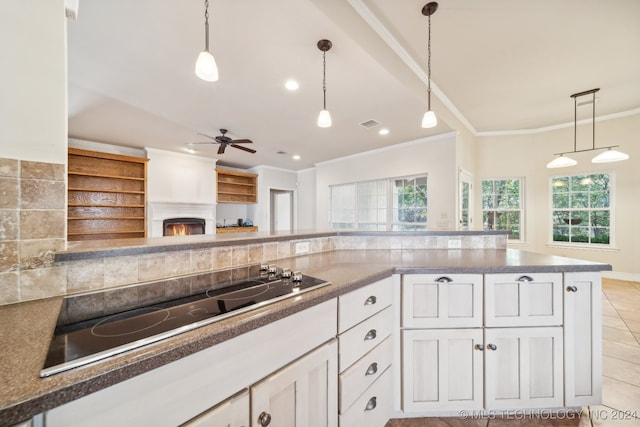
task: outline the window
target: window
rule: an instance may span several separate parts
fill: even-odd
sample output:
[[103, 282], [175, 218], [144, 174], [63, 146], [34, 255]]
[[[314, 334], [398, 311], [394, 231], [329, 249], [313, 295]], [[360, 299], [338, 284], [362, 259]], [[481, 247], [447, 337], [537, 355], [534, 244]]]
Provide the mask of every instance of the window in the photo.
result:
[[608, 173], [593, 174], [553, 177], [551, 181], [552, 207], [552, 242], [558, 242], [601, 245], [611, 245], [611, 222], [612, 174]]
[[358, 229], [383, 231], [388, 230], [404, 231], [413, 230], [425, 230], [427, 223], [427, 175], [411, 177], [386, 179], [330, 186], [330, 218], [331, 228], [336, 229], [354, 228]]
[[523, 240], [523, 200], [524, 196], [523, 186], [524, 178], [510, 178], [508, 179], [490, 179], [482, 181], [482, 192], [483, 230], [506, 230], [511, 232], [509, 239], [514, 240]]

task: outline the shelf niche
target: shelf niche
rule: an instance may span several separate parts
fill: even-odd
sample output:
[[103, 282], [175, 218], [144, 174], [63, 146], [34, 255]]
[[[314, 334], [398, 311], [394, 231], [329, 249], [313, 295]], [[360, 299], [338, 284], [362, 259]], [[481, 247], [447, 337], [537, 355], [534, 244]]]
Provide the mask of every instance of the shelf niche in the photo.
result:
[[246, 173], [221, 169], [216, 169], [217, 195], [217, 203], [253, 204], [257, 203], [257, 174]]
[[146, 191], [147, 159], [78, 149], [68, 148], [68, 192], [67, 241], [146, 237]]

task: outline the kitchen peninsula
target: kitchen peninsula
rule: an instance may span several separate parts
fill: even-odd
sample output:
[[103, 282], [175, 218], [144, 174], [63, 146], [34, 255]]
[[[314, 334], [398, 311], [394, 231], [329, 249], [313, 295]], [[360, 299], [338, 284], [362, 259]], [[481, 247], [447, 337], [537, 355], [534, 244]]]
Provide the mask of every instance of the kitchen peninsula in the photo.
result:
[[[471, 342], [468, 362], [452, 359], [450, 364], [478, 367], [514, 339], [507, 334], [520, 331], [519, 342], [536, 342], [541, 350], [535, 356], [553, 355], [553, 372], [549, 372], [551, 388], [541, 385], [546, 399], [510, 400], [506, 408], [573, 407], [600, 400], [600, 340], [599, 331], [600, 272], [612, 269], [609, 265], [507, 249], [504, 232], [447, 231], [391, 233], [334, 231], [271, 235], [261, 233], [140, 239], [112, 242], [79, 242], [56, 254], [55, 263], [67, 269], [67, 289], [89, 294], [116, 289], [123, 306], [148, 293], [167, 296], [185, 279], [213, 272], [218, 279], [246, 278], [262, 264], [272, 264], [326, 280], [329, 284], [106, 359], [44, 378], [39, 377], [63, 297], [44, 298], [0, 307], [5, 345], [0, 353], [0, 370], [3, 386], [0, 395], [0, 426], [10, 426], [44, 413], [48, 426], [83, 421], [94, 412], [97, 423], [112, 424], [119, 417], [162, 425], [176, 425], [188, 421], [247, 388], [254, 400], [269, 382], [286, 377], [289, 367], [313, 363], [313, 355], [322, 354], [328, 377], [327, 425], [357, 423], [361, 407], [377, 406], [384, 418], [420, 416], [464, 409], [506, 409], [495, 404], [496, 393], [482, 397], [482, 378], [459, 378], [458, 388], [475, 390], [475, 400], [455, 403], [432, 400], [428, 388], [443, 386], [416, 371], [411, 355], [429, 356], [430, 343], [439, 341], [441, 348], [457, 345], [446, 337], [455, 336], [463, 346]], [[369, 356], [388, 360], [369, 383], [349, 401], [341, 400], [349, 383], [350, 369]], [[343, 353], [350, 332], [369, 322], [383, 322], [366, 332], [372, 347], [356, 351], [350, 361]], [[362, 296], [372, 311], [350, 322], [345, 320], [355, 308], [350, 298]], [[387, 397], [371, 400], [367, 392], [388, 383]], [[259, 352], [246, 350], [248, 345], [261, 350], [261, 368], [244, 369]], [[195, 366], [205, 369], [223, 383], [209, 384]], [[400, 378], [414, 381], [415, 387], [400, 394]], [[582, 387], [585, 373], [595, 386], [587, 397]], [[235, 370], [225, 361], [239, 349], [242, 356], [234, 358]], [[581, 363], [562, 364], [580, 352]], [[156, 379], [170, 380], [174, 385], [166, 390]], [[586, 317], [589, 343], [583, 343]], [[228, 376], [239, 369], [246, 371], [239, 377]], [[487, 362], [486, 378], [491, 378], [491, 363]], [[495, 385], [485, 384], [484, 388], [489, 394]], [[337, 355], [336, 338], [342, 350]], [[573, 329], [579, 321], [580, 334]], [[250, 338], [275, 340], [260, 342]]]

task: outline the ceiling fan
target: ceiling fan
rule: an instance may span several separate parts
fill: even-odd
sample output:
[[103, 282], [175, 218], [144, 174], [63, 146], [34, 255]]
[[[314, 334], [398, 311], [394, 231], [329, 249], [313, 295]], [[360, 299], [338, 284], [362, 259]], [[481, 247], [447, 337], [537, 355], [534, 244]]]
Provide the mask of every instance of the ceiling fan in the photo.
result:
[[211, 139], [213, 141], [197, 142], [187, 143], [187, 145], [210, 144], [220, 144], [217, 153], [219, 154], [223, 154], [227, 146], [230, 146], [251, 153], [256, 153], [256, 150], [251, 149], [237, 144], [253, 143], [248, 139], [241, 139], [233, 140], [227, 136], [226, 137], [227, 129], [219, 129], [222, 135], [213, 137], [202, 133], [197, 133], [200, 135]]

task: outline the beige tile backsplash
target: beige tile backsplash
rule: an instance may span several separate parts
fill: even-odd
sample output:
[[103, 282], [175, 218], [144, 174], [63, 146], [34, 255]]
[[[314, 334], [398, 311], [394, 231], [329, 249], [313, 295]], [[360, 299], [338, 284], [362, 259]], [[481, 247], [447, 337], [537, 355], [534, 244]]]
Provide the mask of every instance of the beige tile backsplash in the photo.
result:
[[[397, 249], [443, 249], [448, 247], [449, 236], [336, 236], [201, 249], [166, 252], [154, 254], [108, 257], [82, 261], [54, 262], [54, 253], [64, 249], [66, 241], [66, 201], [65, 165], [0, 158], [0, 305], [61, 295], [114, 288], [103, 300], [95, 301], [98, 296], [84, 298], [68, 309], [76, 312], [93, 311], [96, 305], [108, 311], [111, 306], [141, 300], [154, 302], [168, 296], [180, 296], [208, 288], [212, 282], [222, 285], [256, 274], [257, 264], [295, 256], [297, 242], [309, 242], [309, 253], [318, 253], [336, 250]], [[506, 235], [493, 236], [458, 236], [464, 249], [506, 249]]]

